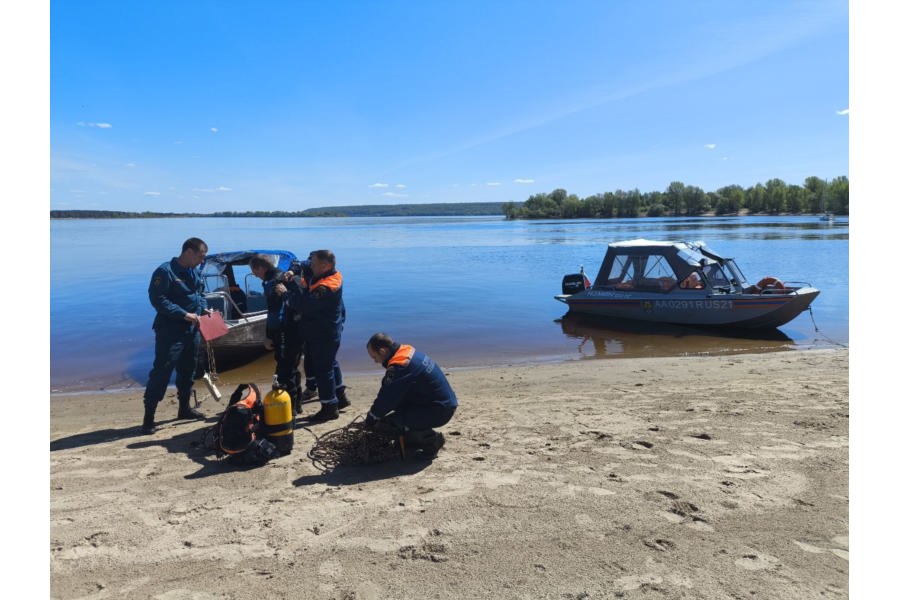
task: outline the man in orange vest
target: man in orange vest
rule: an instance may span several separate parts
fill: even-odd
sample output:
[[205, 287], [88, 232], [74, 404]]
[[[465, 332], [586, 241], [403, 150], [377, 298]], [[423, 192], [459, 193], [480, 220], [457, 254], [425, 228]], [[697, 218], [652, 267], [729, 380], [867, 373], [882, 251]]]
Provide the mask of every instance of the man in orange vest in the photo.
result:
[[312, 423], [338, 419], [340, 410], [350, 405], [342, 379], [341, 369], [336, 357], [340, 344], [346, 312], [342, 297], [343, 286], [342, 275], [336, 268], [336, 260], [332, 250], [322, 249], [310, 253], [312, 277], [308, 282], [305, 278], [296, 278], [291, 271], [285, 272], [286, 280], [275, 288], [276, 292], [285, 293], [289, 303], [301, 313], [300, 326], [306, 341], [306, 349], [312, 370], [307, 376], [315, 377], [321, 407], [319, 411], [306, 419]]
[[426, 354], [410, 345], [397, 343], [387, 333], [375, 333], [367, 343], [367, 351], [370, 357], [386, 369], [379, 392], [368, 413], [365, 422], [367, 428], [395, 435], [402, 435], [407, 448], [418, 458], [433, 459], [445, 443], [444, 435], [432, 428], [444, 426], [453, 417], [458, 405], [457, 397], [439, 366]]

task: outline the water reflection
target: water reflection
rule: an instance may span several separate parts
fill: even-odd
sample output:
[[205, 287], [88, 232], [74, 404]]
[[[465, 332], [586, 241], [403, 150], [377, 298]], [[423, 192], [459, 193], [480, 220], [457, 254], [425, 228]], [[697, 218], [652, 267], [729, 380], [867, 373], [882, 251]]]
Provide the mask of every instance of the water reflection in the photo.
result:
[[571, 314], [567, 314], [557, 321], [566, 337], [579, 341], [578, 352], [583, 358], [638, 357], [688, 356], [693, 355], [721, 355], [789, 350], [797, 348], [793, 340], [780, 330], [736, 330], [688, 327], [684, 326], [609, 319]]
[[590, 241], [604, 244], [631, 238], [660, 239], [753, 240], [790, 240], [795, 239], [818, 240], [845, 240], [849, 238], [849, 224], [846, 218], [832, 222], [822, 221], [817, 216], [771, 217], [683, 217], [600, 220], [555, 220], [526, 222], [535, 243], [559, 245], [578, 242], [585, 243]]

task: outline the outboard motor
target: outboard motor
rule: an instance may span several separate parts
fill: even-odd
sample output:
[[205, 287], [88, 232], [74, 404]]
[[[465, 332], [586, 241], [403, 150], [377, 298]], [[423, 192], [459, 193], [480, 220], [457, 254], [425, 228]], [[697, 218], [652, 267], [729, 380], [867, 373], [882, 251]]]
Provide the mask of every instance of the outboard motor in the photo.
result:
[[583, 273], [575, 273], [564, 275], [562, 282], [562, 293], [565, 294], [572, 295], [585, 290], [585, 283]]

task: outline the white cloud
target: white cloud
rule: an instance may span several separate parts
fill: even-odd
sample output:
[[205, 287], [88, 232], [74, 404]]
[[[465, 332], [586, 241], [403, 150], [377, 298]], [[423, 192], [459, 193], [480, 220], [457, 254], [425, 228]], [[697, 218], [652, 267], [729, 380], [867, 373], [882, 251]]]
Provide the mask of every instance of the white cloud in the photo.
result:
[[130, 163], [125, 163], [124, 167], [132, 168], [136, 167], [136, 164], [132, 162], [128, 162]]
[[850, 111], [848, 107], [847, 109], [843, 109], [835, 112], [837, 113], [835, 114], [843, 116], [848, 115]]
[[211, 188], [193, 188], [192, 190], [193, 192], [208, 193], [213, 193], [215, 190]]
[[144, 193], [145, 196], [160, 196], [160, 192], [153, 191], [149, 191]]
[[180, 145], [183, 144], [183, 141], [181, 140], [177, 140], [173, 143], [176, 145]]
[[486, 185], [489, 186], [499, 186], [502, 184], [499, 182], [487, 182]]
[[107, 129], [112, 127], [112, 125], [108, 123], [101, 123], [87, 122], [79, 121], [76, 125], [83, 127], [94, 127], [103, 129]]
[[534, 179], [530, 179], [516, 178], [518, 179], [514, 179], [514, 183], [521, 184], [530, 184], [535, 182], [535, 180]]
[[216, 133], [220, 130], [216, 127], [211, 127], [210, 130], [212, 133]]
[[714, 149], [716, 148], [716, 144], [712, 143], [708, 143], [710, 144], [705, 144], [704, 147], [708, 149]]
[[407, 186], [404, 184], [396, 184], [395, 187], [401, 189], [405, 189]]
[[223, 186], [219, 186], [215, 191], [226, 192], [232, 191], [232, 188], [227, 187]]
[[382, 183], [378, 182], [380, 183], [375, 183], [368, 186], [370, 188], [386, 188], [390, 186], [386, 183]]
[[392, 192], [385, 192], [380, 195], [382, 196], [393, 197], [402, 198], [407, 197], [407, 194], [403, 194]]

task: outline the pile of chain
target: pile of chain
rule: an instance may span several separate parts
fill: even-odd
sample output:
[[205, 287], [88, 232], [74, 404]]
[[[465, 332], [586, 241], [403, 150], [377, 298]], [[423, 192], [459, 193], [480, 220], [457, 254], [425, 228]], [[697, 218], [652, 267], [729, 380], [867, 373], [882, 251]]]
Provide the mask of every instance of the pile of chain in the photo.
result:
[[358, 418], [345, 426], [325, 433], [318, 437], [312, 448], [308, 451], [308, 456], [316, 468], [324, 472], [329, 472], [340, 466], [347, 466], [379, 463], [400, 458], [401, 454], [397, 439], [379, 432], [367, 430]]

